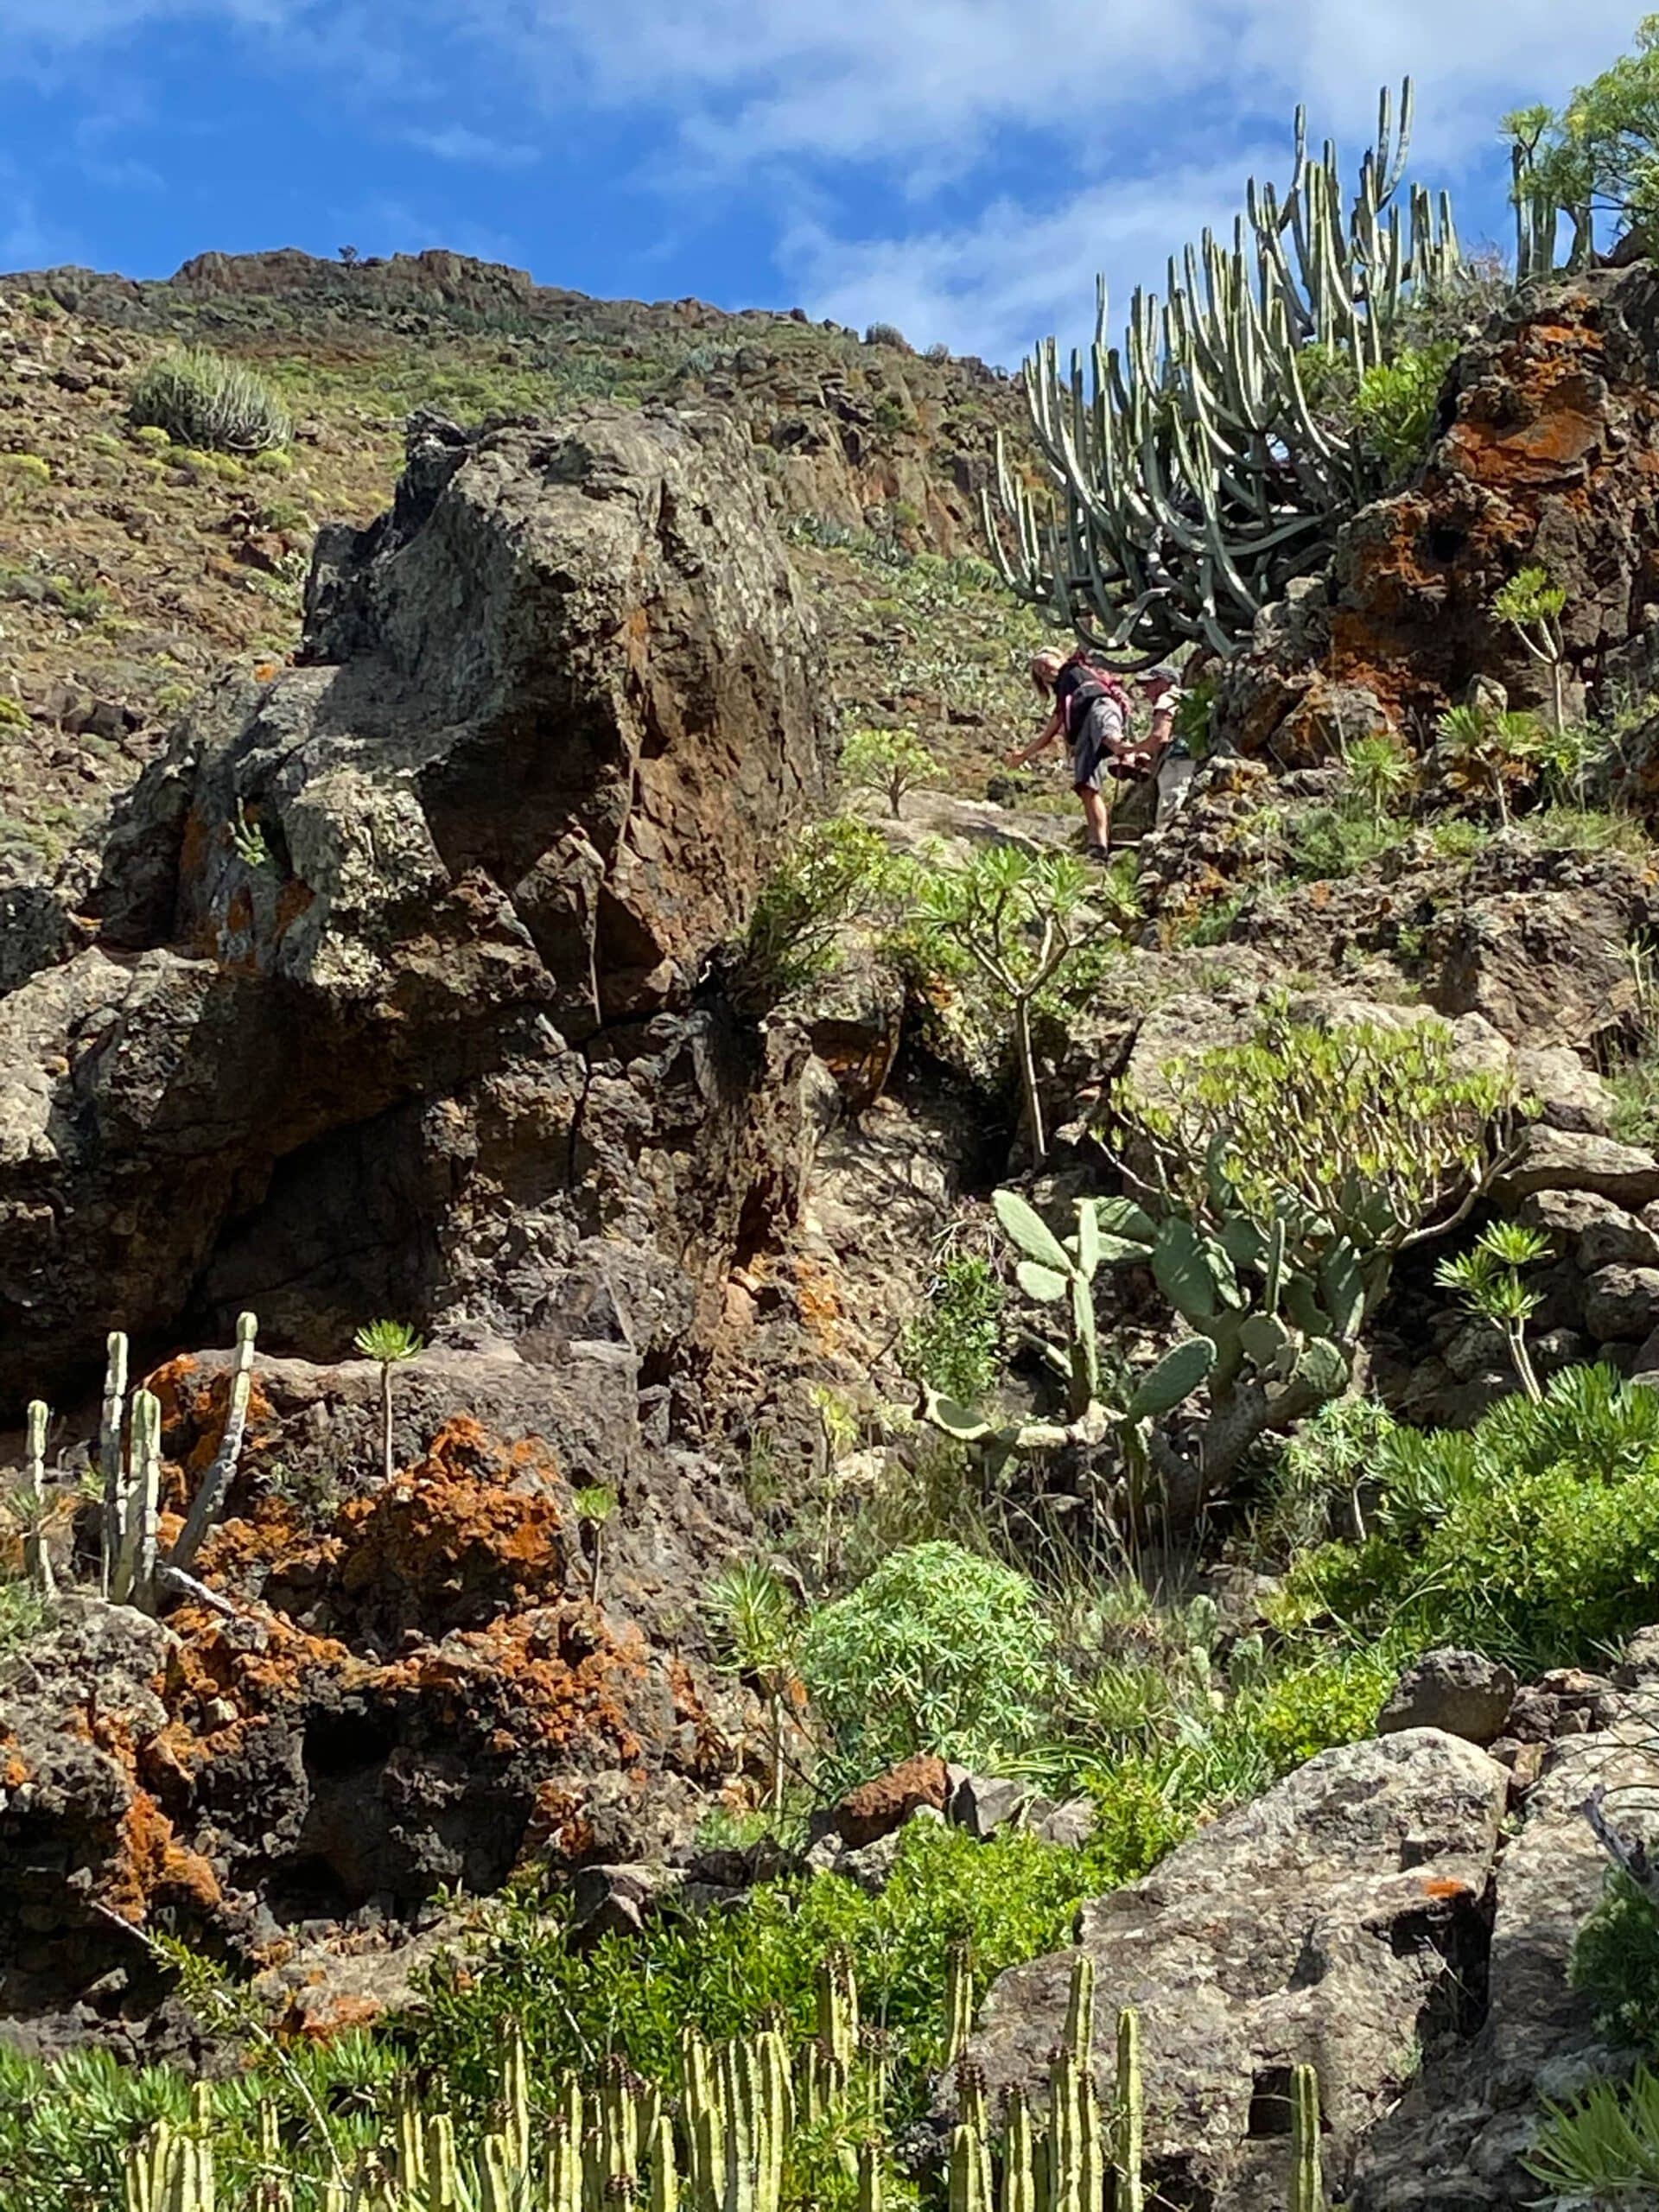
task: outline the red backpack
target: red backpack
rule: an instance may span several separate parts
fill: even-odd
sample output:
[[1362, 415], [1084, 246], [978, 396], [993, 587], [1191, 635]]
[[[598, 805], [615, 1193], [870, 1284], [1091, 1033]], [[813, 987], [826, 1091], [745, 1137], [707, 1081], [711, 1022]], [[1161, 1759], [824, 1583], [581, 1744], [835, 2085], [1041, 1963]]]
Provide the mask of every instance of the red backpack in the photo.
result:
[[1069, 667], [1082, 670], [1085, 680], [1072, 691], [1067, 706], [1066, 724], [1069, 733], [1071, 728], [1071, 712], [1080, 702], [1088, 704], [1094, 697], [1103, 696], [1111, 700], [1118, 708], [1122, 716], [1126, 735], [1128, 730], [1132, 709], [1131, 697], [1116, 674], [1098, 664], [1091, 649], [1079, 646], [1063, 664], [1060, 673]]

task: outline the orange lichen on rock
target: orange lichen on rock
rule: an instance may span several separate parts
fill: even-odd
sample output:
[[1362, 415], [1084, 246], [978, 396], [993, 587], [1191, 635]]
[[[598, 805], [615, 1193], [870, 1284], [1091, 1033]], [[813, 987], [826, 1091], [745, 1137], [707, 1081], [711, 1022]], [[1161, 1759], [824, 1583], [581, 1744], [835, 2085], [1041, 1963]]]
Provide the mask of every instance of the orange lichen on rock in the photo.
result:
[[642, 1757], [640, 1695], [650, 1674], [649, 1648], [634, 1630], [614, 1633], [571, 1610], [503, 1619], [485, 1630], [455, 1634], [379, 1671], [374, 1681], [377, 1692], [452, 1700], [455, 1712], [485, 1713], [513, 1744], [563, 1750], [599, 1738], [615, 1764], [631, 1764]]
[[160, 1906], [187, 1907], [198, 1915], [211, 1915], [223, 1904], [222, 1891], [209, 1861], [179, 1842], [172, 1824], [149, 1792], [138, 1789], [121, 1821], [118, 1857], [99, 1902], [135, 1927], [144, 1924], [152, 1909]]

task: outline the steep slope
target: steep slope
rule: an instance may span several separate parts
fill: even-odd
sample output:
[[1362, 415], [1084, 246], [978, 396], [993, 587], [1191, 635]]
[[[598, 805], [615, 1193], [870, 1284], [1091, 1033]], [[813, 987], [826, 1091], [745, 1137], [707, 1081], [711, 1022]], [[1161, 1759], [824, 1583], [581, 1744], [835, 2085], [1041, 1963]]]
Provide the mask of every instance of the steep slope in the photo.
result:
[[[781, 313], [726, 314], [691, 300], [651, 308], [536, 286], [521, 272], [439, 252], [353, 266], [275, 254], [199, 257], [169, 281], [142, 283], [74, 269], [0, 278], [0, 881], [36, 879], [153, 753], [168, 724], [220, 663], [280, 664], [294, 648], [311, 537], [321, 521], [367, 522], [388, 500], [401, 465], [404, 416], [428, 405], [462, 421], [548, 415], [586, 397], [709, 405], [731, 415], [753, 450], [817, 604], [848, 723], [902, 720], [943, 737], [970, 789], [1029, 697], [1015, 671], [1033, 632], [976, 557], [976, 503], [998, 429], [1018, 425], [1015, 388], [982, 363], [929, 358]], [[252, 363], [281, 391], [298, 424], [290, 452], [250, 461], [182, 450], [127, 426], [126, 394], [145, 364], [177, 343], [208, 346]]]

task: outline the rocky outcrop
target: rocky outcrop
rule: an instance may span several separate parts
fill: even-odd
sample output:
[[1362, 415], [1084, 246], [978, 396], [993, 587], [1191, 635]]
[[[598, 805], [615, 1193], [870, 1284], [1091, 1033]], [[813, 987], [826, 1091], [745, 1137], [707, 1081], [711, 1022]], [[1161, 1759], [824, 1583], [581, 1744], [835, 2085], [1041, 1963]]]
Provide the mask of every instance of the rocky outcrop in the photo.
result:
[[[1651, 1633], [1633, 1643], [1623, 1691], [1605, 1681], [1588, 1704], [1575, 1682], [1552, 1676], [1521, 1693], [1508, 1725], [1541, 1731], [1529, 1759], [1513, 1739], [1495, 1746], [1516, 1771], [1471, 1744], [1421, 1727], [1324, 1754], [1255, 1802], [1219, 1819], [1140, 1883], [1084, 1908], [1077, 1939], [1096, 1964], [1097, 2063], [1109, 2069], [1116, 2008], [1131, 2004], [1141, 2013], [1149, 2183], [1180, 2212], [1268, 2212], [1285, 2202], [1290, 2069], [1312, 2063], [1321, 2078], [1325, 2177], [1333, 2198], [1363, 2212], [1518, 2212], [1539, 2193], [1522, 2164], [1548, 2099], [1567, 2097], [1622, 2062], [1600, 2044], [1587, 1999], [1567, 1973], [1576, 1933], [1602, 1893], [1608, 1866], [1579, 1808], [1600, 1782], [1632, 1834], [1651, 1831], [1659, 1758]], [[1005, 1973], [987, 1998], [969, 2052], [995, 2089], [1018, 2082], [1037, 2088], [1066, 2017], [1070, 1953]], [[1483, 1732], [1508, 1685], [1495, 1684], [1478, 1720]]]
[[[1328, 2172], [1339, 2189], [1359, 2145], [1414, 2075], [1421, 2041], [1454, 2031], [1471, 1999], [1471, 1978], [1485, 1945], [1482, 1909], [1505, 1805], [1508, 1776], [1480, 1750], [1425, 1730], [1325, 1753], [1257, 1802], [1226, 1815], [1139, 1883], [1084, 1908], [1077, 1938], [1096, 1967], [1096, 2048], [1108, 2068], [1116, 2010], [1131, 2004], [1141, 2012], [1149, 2180], [1169, 2205], [1265, 2212], [1286, 2201], [1291, 2069], [1311, 2060], [1320, 2069]], [[995, 2094], [1007, 2086], [1039, 2087], [1065, 2018], [1071, 1956], [1065, 1954], [1011, 1970], [993, 1986], [968, 2050]]]
[[793, 826], [824, 796], [830, 754], [814, 675], [814, 633], [745, 448], [722, 421], [597, 409], [562, 428], [505, 429], [473, 440], [430, 418], [416, 423], [397, 505], [369, 531], [325, 534], [312, 576], [306, 665], [264, 685], [225, 686], [139, 782], [51, 963], [0, 1002], [0, 1397], [20, 1398], [95, 1351], [107, 1326], [162, 1330], [189, 1307], [210, 1326], [251, 1304], [279, 1345], [331, 1357], [372, 1313], [493, 1330], [547, 1357], [574, 1338], [626, 1341], [648, 1359], [708, 1330], [732, 1253], [787, 1205], [791, 1169], [789, 1071], [696, 997], [700, 977]]
[[[568, 1877], [588, 1866], [683, 1858], [710, 1800], [761, 1756], [753, 1701], [713, 1676], [694, 1593], [707, 1565], [750, 1542], [746, 1512], [707, 1461], [664, 1445], [662, 1415], [615, 1347], [596, 1343], [550, 1370], [508, 1351], [429, 1353], [398, 1372], [396, 1478], [380, 1477], [372, 1370], [261, 1364], [238, 1481], [199, 1561], [214, 1603], [177, 1607], [163, 1624], [86, 1599], [71, 1599], [50, 1635], [0, 1675], [0, 1862], [17, 1873], [0, 1898], [0, 2013], [35, 2037], [124, 2036], [157, 2001], [142, 1938], [163, 1912], [182, 1933], [249, 1964], [280, 1962], [308, 1943], [310, 2014], [367, 1994], [350, 1973], [337, 1988], [326, 1961], [372, 1950], [387, 1988], [408, 1976], [398, 1958], [440, 1888], [489, 1892], [528, 1863]], [[168, 1509], [181, 1507], [223, 1425], [226, 1362], [180, 1358], [150, 1377], [163, 1406]], [[572, 1496], [602, 1476], [616, 1501], [595, 1564]]]
[[1441, 433], [1423, 470], [1405, 490], [1364, 510], [1344, 532], [1329, 581], [1305, 580], [1288, 605], [1263, 613], [1251, 652], [1230, 667], [1224, 687], [1223, 722], [1241, 748], [1295, 767], [1324, 760], [1372, 729], [1420, 726], [1461, 696], [1477, 676], [1502, 683], [1515, 704], [1541, 704], [1549, 677], [1491, 609], [1492, 596], [1524, 566], [1542, 565], [1567, 594], [1563, 620], [1572, 683], [1595, 677], [1634, 652], [1644, 658], [1659, 611], [1658, 525], [1651, 473], [1659, 421], [1659, 270], [1643, 262], [1528, 290], [1456, 364], [1441, 400]]

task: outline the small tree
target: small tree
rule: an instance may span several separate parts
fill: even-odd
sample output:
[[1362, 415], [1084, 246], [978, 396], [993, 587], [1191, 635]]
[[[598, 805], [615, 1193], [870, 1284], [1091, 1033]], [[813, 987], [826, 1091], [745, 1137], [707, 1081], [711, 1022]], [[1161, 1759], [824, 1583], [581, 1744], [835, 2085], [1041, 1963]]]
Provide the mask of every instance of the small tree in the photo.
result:
[[1558, 212], [1566, 212], [1575, 228], [1571, 264], [1586, 267], [1594, 257], [1596, 217], [1610, 214], [1622, 228], [1647, 236], [1659, 213], [1659, 16], [1649, 14], [1637, 26], [1635, 53], [1622, 57], [1587, 85], [1579, 87], [1559, 113], [1539, 105], [1506, 117], [1503, 127], [1514, 150], [1516, 203], [1522, 215], [1522, 277], [1541, 273], [1551, 264]]
[[875, 793], [883, 799], [893, 819], [899, 818], [903, 798], [911, 791], [938, 781], [938, 765], [934, 755], [912, 730], [869, 728], [853, 732], [843, 748], [841, 766], [852, 785]]
[[949, 958], [963, 954], [1011, 1013], [1017, 1067], [1035, 1156], [1043, 1160], [1047, 1149], [1033, 1039], [1032, 1014], [1040, 995], [1054, 982], [1089, 939], [1106, 925], [1091, 897], [1112, 889], [1067, 853], [1037, 856], [1010, 845], [985, 849], [963, 866], [940, 869], [922, 880], [918, 900], [925, 953], [928, 939]]
[[706, 1602], [719, 1659], [732, 1672], [752, 1678], [766, 1705], [769, 1734], [770, 1802], [774, 1814], [781, 1809], [784, 1792], [785, 1709], [798, 1692], [802, 1621], [798, 1603], [778, 1575], [757, 1560], [733, 1560], [720, 1570], [709, 1587]]
[[383, 1470], [387, 1481], [396, 1474], [393, 1438], [393, 1408], [391, 1372], [394, 1366], [416, 1357], [423, 1349], [423, 1340], [407, 1323], [380, 1319], [358, 1330], [353, 1342], [359, 1352], [379, 1363]]
[[1534, 1402], [1541, 1402], [1543, 1393], [1525, 1341], [1525, 1326], [1543, 1300], [1541, 1294], [1523, 1282], [1522, 1270], [1548, 1255], [1550, 1240], [1541, 1232], [1513, 1221], [1489, 1224], [1469, 1251], [1442, 1262], [1435, 1273], [1437, 1283], [1457, 1293], [1469, 1310], [1496, 1324], [1503, 1332], [1510, 1359], [1523, 1393]]
[[1559, 739], [1565, 728], [1565, 643], [1560, 620], [1566, 601], [1566, 588], [1550, 584], [1547, 570], [1540, 566], [1523, 569], [1498, 592], [1492, 602], [1492, 612], [1514, 628], [1529, 653], [1548, 666], [1551, 674], [1553, 728]]

